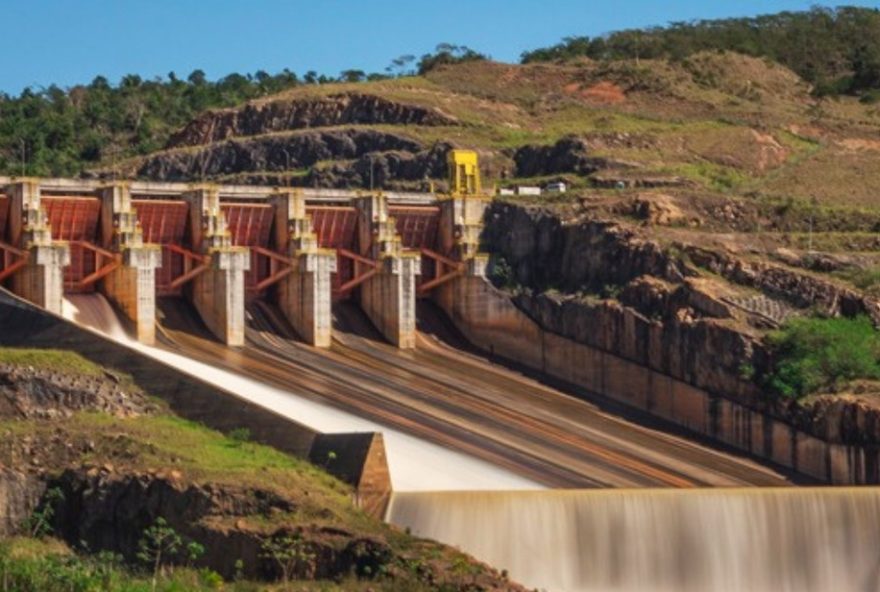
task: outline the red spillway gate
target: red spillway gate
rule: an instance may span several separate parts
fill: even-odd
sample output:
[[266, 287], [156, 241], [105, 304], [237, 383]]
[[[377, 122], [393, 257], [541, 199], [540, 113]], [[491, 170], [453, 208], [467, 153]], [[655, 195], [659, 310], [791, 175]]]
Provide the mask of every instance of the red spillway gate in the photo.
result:
[[438, 237], [440, 218], [440, 208], [436, 206], [389, 206], [388, 213], [395, 219], [397, 231], [403, 245], [406, 249], [417, 250], [421, 253], [421, 271], [417, 287], [419, 296], [425, 296], [434, 288], [457, 276], [462, 273], [462, 264], [448, 258], [448, 254], [441, 252], [441, 246]]
[[9, 198], [4, 195], [0, 195], [0, 282], [9, 277], [24, 265], [25, 259], [22, 251], [7, 243], [8, 237], [7, 225], [9, 216]]
[[251, 260], [250, 269], [245, 275], [245, 284], [248, 296], [252, 298], [280, 277], [278, 267], [289, 267], [287, 255], [275, 253], [270, 247], [271, 233], [274, 220], [274, 207], [267, 204], [251, 204], [225, 203], [220, 206], [226, 218], [234, 246], [249, 247]]
[[156, 291], [158, 296], [178, 295], [184, 282], [193, 277], [204, 261], [200, 256], [187, 250], [184, 245], [188, 215], [188, 205], [185, 201], [171, 200], [134, 199], [131, 204], [137, 213], [138, 220], [145, 243], [157, 244], [162, 247], [162, 267], [156, 270]]
[[69, 196], [42, 196], [41, 205], [47, 215], [52, 231], [52, 239], [69, 242], [70, 252], [70, 265], [64, 269], [64, 289], [66, 293], [80, 293], [94, 291], [96, 282], [114, 270], [120, 263], [117, 255], [98, 246], [98, 226], [101, 210], [101, 201], [95, 197]]
[[357, 209], [349, 206], [309, 206], [305, 209], [311, 218], [313, 230], [317, 237], [320, 248], [336, 249], [337, 253], [337, 273], [332, 276], [332, 286], [334, 299], [342, 298], [348, 295], [349, 290], [343, 290], [355, 277], [355, 266], [356, 260], [344, 254], [349, 253], [353, 254], [357, 247]]

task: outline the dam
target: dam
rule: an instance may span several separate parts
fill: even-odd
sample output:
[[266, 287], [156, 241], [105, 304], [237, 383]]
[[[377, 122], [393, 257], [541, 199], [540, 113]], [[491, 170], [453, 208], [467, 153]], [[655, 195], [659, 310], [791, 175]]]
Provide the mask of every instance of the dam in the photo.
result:
[[[31, 302], [59, 322], [61, 316], [136, 353], [319, 433], [382, 433], [392, 489], [384, 514], [392, 524], [461, 548], [529, 586], [563, 592], [610, 590], [876, 590], [879, 495], [875, 490], [797, 488], [789, 486], [873, 481], [863, 456], [828, 446], [762, 418], [759, 429], [744, 431], [731, 417], [757, 425], [755, 418], [688, 385], [542, 333], [485, 279], [487, 256], [478, 250], [485, 203], [470, 154], [453, 155], [453, 195], [292, 192], [270, 188], [53, 180], [8, 179], [0, 201], [0, 282], [21, 300]], [[7, 312], [0, 342], [45, 347], [55, 338]]]

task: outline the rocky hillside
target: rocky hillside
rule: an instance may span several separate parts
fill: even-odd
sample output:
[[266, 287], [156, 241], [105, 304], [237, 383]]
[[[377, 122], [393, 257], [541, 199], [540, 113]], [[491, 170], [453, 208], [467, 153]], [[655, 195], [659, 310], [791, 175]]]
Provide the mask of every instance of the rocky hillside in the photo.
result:
[[[187, 544], [196, 543], [204, 548], [194, 566], [215, 571], [223, 580], [278, 580], [284, 576], [279, 561], [266, 551], [270, 543], [295, 544], [296, 558], [287, 576], [324, 586], [343, 581], [342, 589], [409, 590], [522, 590], [496, 572], [452, 550], [401, 533], [354, 509], [350, 488], [307, 463], [249, 441], [246, 433], [224, 435], [179, 419], [122, 376], [109, 373], [72, 353], [0, 349], [0, 492], [0, 563], [16, 574], [15, 564], [7, 564], [4, 538], [14, 534], [58, 537], [88, 561], [87, 552], [110, 551], [136, 566], [147, 530], [163, 521]], [[193, 566], [182, 552], [166, 557], [167, 566]]]
[[306, 85], [235, 108], [205, 112], [173, 135], [165, 150], [126, 164], [128, 173], [155, 179], [212, 179], [251, 183], [346, 187], [370, 186], [369, 169], [372, 161], [374, 187], [418, 189], [445, 178], [444, 152], [452, 145], [480, 149], [485, 173], [494, 183], [542, 182], [550, 178], [563, 177], [581, 191], [611, 187], [665, 186], [681, 191], [742, 195], [764, 200], [779, 198], [852, 206], [872, 206], [880, 156], [880, 109], [850, 97], [823, 99], [812, 96], [810, 86], [791, 71], [767, 61], [730, 53], [701, 53], [679, 62], [659, 60], [593, 62], [588, 60], [514, 65], [480, 61], [436, 68], [423, 76], [354, 84]]
[[[835, 318], [864, 319], [870, 334], [880, 328], [880, 295], [854, 287], [840, 271], [857, 265], [850, 259], [780, 247], [774, 248], [766, 237], [761, 245], [744, 246], [735, 234], [706, 241], [706, 234], [675, 226], [688, 218], [687, 205], [653, 192], [624, 202], [582, 203], [562, 209], [497, 202], [488, 210], [484, 245], [493, 255], [491, 274], [497, 285], [508, 291], [514, 302], [544, 329], [602, 351], [609, 352], [712, 393], [776, 417], [830, 443], [880, 445], [880, 381], [858, 381], [860, 377], [876, 379], [880, 360], [873, 338], [866, 347], [867, 377], [845, 360], [840, 375], [820, 385], [807, 396], [781, 396], [768, 377], [779, 372], [781, 356], [787, 353], [773, 348], [773, 336], [797, 319], [807, 319], [819, 327]], [[820, 357], [829, 374], [837, 362], [818, 337], [807, 334], [806, 351]], [[638, 225], [614, 215], [624, 210], [643, 217], [649, 223]], [[793, 365], [781, 378], [791, 381], [802, 370]], [[875, 266], [880, 259], [863, 253], [864, 260]], [[844, 356], [862, 355], [856, 347]], [[846, 336], [836, 335], [834, 347]]]

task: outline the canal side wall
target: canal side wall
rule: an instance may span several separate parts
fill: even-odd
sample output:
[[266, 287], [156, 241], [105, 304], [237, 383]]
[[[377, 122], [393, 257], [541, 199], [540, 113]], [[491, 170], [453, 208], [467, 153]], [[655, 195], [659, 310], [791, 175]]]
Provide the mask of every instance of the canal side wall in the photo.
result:
[[806, 433], [778, 419], [608, 352], [582, 344], [544, 329], [515, 305], [508, 296], [481, 277], [461, 277], [442, 288], [437, 296], [437, 301], [468, 340], [490, 354], [512, 361], [584, 390], [641, 411], [764, 460], [831, 484], [875, 484], [880, 482], [878, 471], [878, 451], [876, 447], [832, 443]]

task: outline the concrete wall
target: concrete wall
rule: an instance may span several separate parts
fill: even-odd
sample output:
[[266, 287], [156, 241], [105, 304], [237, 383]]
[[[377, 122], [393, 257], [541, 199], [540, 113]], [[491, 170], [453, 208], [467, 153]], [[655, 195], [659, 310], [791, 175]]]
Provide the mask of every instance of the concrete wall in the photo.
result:
[[436, 299], [464, 335], [474, 344], [489, 352], [607, 398], [624, 404], [779, 465], [833, 484], [875, 484], [880, 482], [880, 454], [876, 448], [831, 444], [797, 430], [785, 423], [741, 405], [614, 355], [543, 330], [486, 280], [478, 277], [462, 277], [440, 289]]
[[313, 252], [296, 255], [291, 260], [294, 270], [278, 283], [278, 301], [279, 307], [298, 334], [306, 343], [319, 347], [330, 347], [332, 340], [332, 286], [331, 273], [336, 271], [336, 253]]
[[415, 276], [420, 273], [420, 260], [419, 255], [402, 254], [380, 260], [382, 268], [379, 273], [364, 282], [360, 288], [359, 300], [362, 308], [370, 320], [389, 342], [403, 349], [411, 349], [416, 347]]
[[[7, 346], [64, 349], [74, 351], [100, 365], [129, 374], [142, 389], [167, 401], [173, 413], [224, 432], [239, 428], [248, 428], [255, 440], [302, 458], [309, 458], [313, 447], [322, 434], [231, 393], [203, 382], [176, 369], [40, 309], [0, 289], [0, 345]], [[352, 474], [362, 475], [369, 470], [372, 475], [380, 474], [374, 467], [377, 462], [385, 462], [384, 451], [372, 450], [374, 446], [372, 439], [363, 443], [368, 453], [357, 452], [358, 443], [364, 439], [364, 434], [334, 434], [339, 449], [352, 450], [352, 454], [361, 459], [360, 470], [348, 463], [345, 472], [334, 473], [334, 467], [328, 465], [327, 470], [344, 481]], [[386, 483], [370, 482], [371, 491], [383, 488], [390, 492], [390, 477]], [[356, 487], [360, 482], [349, 482]], [[350, 438], [355, 444], [346, 443]]]

